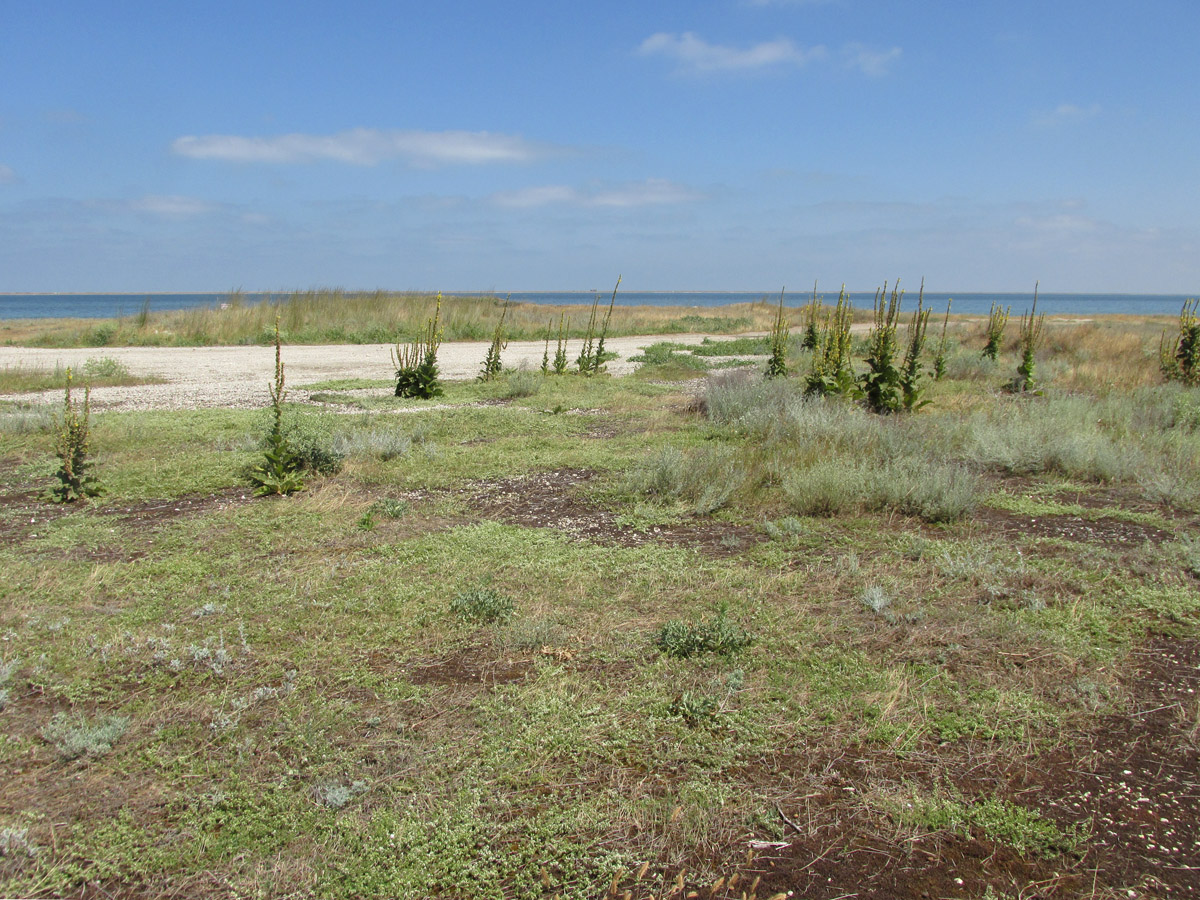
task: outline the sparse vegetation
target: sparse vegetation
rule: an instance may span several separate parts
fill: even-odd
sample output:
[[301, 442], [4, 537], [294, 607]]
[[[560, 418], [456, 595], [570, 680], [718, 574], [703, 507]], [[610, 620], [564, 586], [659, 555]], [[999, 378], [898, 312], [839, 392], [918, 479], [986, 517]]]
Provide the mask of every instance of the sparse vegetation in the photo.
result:
[[[950, 318], [942, 379], [907, 365], [914, 334], [898, 329], [892, 364], [932, 401], [921, 415], [874, 415], [850, 388], [808, 391], [811, 364], [798, 333], [787, 352], [800, 377], [764, 379], [765, 336], [649, 347], [641, 377], [557, 379], [532, 371], [446, 382], [438, 405], [396, 400], [391, 380], [321, 383], [320, 390], [355, 389], [357, 407], [311, 405], [282, 378], [283, 313], [272, 404], [264, 409], [92, 409], [106, 494], [94, 503], [58, 506], [43, 499], [57, 437], [44, 412], [22, 400], [0, 407], [0, 718], [0, 774], [11, 802], [0, 814], [0, 894], [15, 896], [182, 893], [205, 897], [617, 897], [930, 896], [1043, 893], [1110, 897], [1149, 885], [1183, 896], [1194, 880], [1190, 844], [1200, 656], [1200, 388], [1161, 377], [1158, 321], [1046, 319], [1036, 375], [1043, 395], [1033, 402], [996, 389], [1008, 373], [979, 355], [975, 325]], [[262, 457], [271, 419], [296, 455], [308, 489], [284, 503], [256, 500], [240, 474]], [[841, 331], [834, 309], [820, 321], [844, 340], [840, 363], [822, 337], [820, 375], [868, 370], [866, 333]], [[540, 311], [536, 334], [551, 372], [553, 323]], [[779, 314], [773, 297], [749, 312], [762, 333]], [[501, 311], [494, 297], [478, 307], [484, 343]], [[323, 478], [307, 477], [326, 452], [339, 459]], [[715, 371], [740, 356], [755, 357], [747, 368]]]

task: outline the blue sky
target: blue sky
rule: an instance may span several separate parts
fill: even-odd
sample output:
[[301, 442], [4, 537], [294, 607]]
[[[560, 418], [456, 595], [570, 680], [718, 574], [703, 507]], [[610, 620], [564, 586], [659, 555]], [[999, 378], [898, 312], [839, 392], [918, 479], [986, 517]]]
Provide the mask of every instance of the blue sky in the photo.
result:
[[940, 291], [1043, 291], [1193, 293], [1200, 289], [1200, 4], [1193, 0], [699, 0], [695, 2], [226, 2], [68, 2], [7, 3], [0, 32], [0, 291], [224, 291], [342, 286], [347, 288], [544, 290], [602, 288], [622, 273], [627, 289], [765, 290], [875, 286], [898, 277]]

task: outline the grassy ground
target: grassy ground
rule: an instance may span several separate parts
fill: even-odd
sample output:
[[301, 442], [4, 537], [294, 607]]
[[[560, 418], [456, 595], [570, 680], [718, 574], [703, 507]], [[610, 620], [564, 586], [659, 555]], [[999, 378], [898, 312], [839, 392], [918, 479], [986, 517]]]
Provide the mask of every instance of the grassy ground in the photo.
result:
[[[0, 394], [34, 392], [64, 388], [68, 370], [57, 364], [54, 369], [20, 366], [0, 368]], [[156, 383], [153, 379], [134, 376], [118, 361], [103, 357], [88, 358], [80, 369], [71, 373], [75, 385], [108, 386], [119, 386]]]
[[[636, 376], [453, 383], [436, 411], [390, 397], [387, 385], [328, 383], [319, 406], [285, 408], [293, 443], [340, 453], [343, 467], [289, 498], [253, 498], [240, 473], [260, 456], [267, 411], [112, 412], [94, 416], [92, 449], [104, 496], [64, 506], [41, 499], [55, 472], [52, 421], [27, 408], [0, 410], [0, 894], [26, 896], [387, 897], [868, 897], [1193, 896], [1200, 853], [1197, 747], [1200, 742], [1200, 391], [1159, 382], [1156, 330], [1124, 321], [1054, 328], [1039, 364], [1043, 396], [1004, 394], [1017, 360], [980, 361], [976, 331], [960, 327], [931, 405], [916, 415], [877, 417], [843, 401], [805, 399], [799, 378], [769, 382], [733, 369], [690, 381], [723, 358], [662, 347]], [[762, 346], [749, 341], [728, 352], [754, 356]]]
[[[286, 343], [381, 343], [410, 340], [422, 333], [437, 301], [433, 294], [373, 292], [361, 293], [324, 290], [295, 293], [272, 301], [246, 302], [235, 292], [222, 307], [144, 313], [112, 320], [0, 320], [0, 342], [10, 345], [51, 347], [80, 346], [192, 346], [273, 343], [276, 315]], [[609, 335], [674, 334], [699, 332], [719, 334], [768, 329], [775, 315], [771, 303], [765, 301], [720, 307], [615, 307]], [[561, 324], [572, 339], [584, 336], [591, 307], [512, 303], [506, 317], [506, 334], [513, 340], [545, 340], [549, 328], [552, 346]], [[492, 337], [504, 303], [503, 297], [446, 297], [442, 302], [441, 323], [446, 340], [487, 340]]]

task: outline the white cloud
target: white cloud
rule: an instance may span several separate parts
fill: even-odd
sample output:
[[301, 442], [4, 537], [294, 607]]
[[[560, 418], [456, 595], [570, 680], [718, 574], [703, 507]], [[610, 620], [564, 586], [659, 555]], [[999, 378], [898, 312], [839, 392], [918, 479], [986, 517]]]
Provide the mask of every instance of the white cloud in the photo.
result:
[[1080, 124], [1101, 115], [1102, 107], [1097, 102], [1085, 107], [1068, 103], [1064, 103], [1052, 110], [1033, 113], [1033, 120], [1035, 124], [1045, 127]]
[[844, 45], [842, 52], [842, 57], [846, 66], [860, 71], [865, 75], [873, 77], [880, 77], [886, 75], [891, 65], [899, 59], [902, 53], [901, 48], [895, 47], [885, 51], [878, 51], [856, 43]]
[[215, 207], [211, 204], [196, 198], [174, 195], [147, 195], [129, 203], [129, 208], [136, 212], [172, 218], [187, 218], [204, 214], [214, 211]]
[[17, 179], [16, 173], [11, 168], [4, 164], [0, 164], [0, 184], [4, 184], [15, 183]]
[[685, 32], [679, 35], [661, 32], [646, 38], [637, 50], [642, 56], [659, 55], [675, 60], [683, 71], [706, 72], [757, 69], [780, 65], [803, 66], [813, 61], [825, 58], [827, 52], [824, 47], [802, 48], [786, 37], [762, 43], [743, 49], [709, 43], [693, 32]]
[[644, 181], [606, 188], [584, 190], [562, 185], [541, 186], [494, 194], [490, 199], [497, 205], [513, 208], [532, 208], [553, 205], [599, 208], [625, 208], [686, 203], [701, 199], [702, 195], [691, 189], [663, 179], [648, 179]]
[[290, 134], [267, 137], [249, 137], [232, 135], [184, 136], [171, 143], [174, 153], [191, 158], [250, 163], [300, 163], [330, 160], [355, 165], [370, 166], [389, 159], [403, 159], [414, 165], [464, 164], [469, 165], [503, 162], [525, 162], [548, 154], [549, 148], [516, 136], [484, 132], [449, 131], [383, 130], [361, 128], [330, 135]]

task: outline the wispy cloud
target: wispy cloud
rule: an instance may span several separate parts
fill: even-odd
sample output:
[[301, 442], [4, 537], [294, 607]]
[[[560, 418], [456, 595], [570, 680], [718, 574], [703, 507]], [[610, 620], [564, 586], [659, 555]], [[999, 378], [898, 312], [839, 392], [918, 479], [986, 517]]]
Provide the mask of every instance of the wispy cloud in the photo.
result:
[[881, 77], [889, 73], [891, 67], [900, 57], [903, 51], [898, 46], [882, 51], [873, 49], [858, 43], [846, 44], [842, 49], [842, 59], [847, 67], [861, 71], [865, 75], [872, 77]]
[[15, 183], [17, 179], [16, 173], [8, 166], [0, 163], [0, 184], [8, 184]]
[[1101, 114], [1102, 108], [1097, 102], [1085, 107], [1064, 102], [1052, 110], [1035, 112], [1032, 117], [1035, 124], [1045, 127], [1080, 124], [1095, 118]]
[[43, 117], [46, 122], [59, 125], [75, 125], [84, 123], [88, 121], [86, 116], [74, 109], [70, 108], [59, 108], [47, 110], [43, 113]]
[[128, 208], [135, 212], [171, 218], [189, 218], [213, 212], [216, 208], [208, 202], [195, 198], [176, 195], [147, 195], [129, 202]]
[[841, 2], [841, 0], [745, 0], [746, 4], [752, 6], [811, 6], [824, 5]]
[[493, 194], [491, 199], [496, 205], [513, 208], [531, 208], [555, 205], [598, 208], [625, 208], [686, 203], [702, 199], [703, 195], [693, 189], [662, 179], [648, 179], [644, 181], [609, 187], [601, 187], [583, 190], [563, 185], [541, 186]]
[[786, 37], [759, 43], [745, 49], [709, 43], [693, 32], [678, 34], [659, 32], [645, 39], [637, 49], [640, 54], [646, 56], [664, 56], [677, 62], [681, 70], [700, 73], [707, 72], [761, 69], [765, 67], [785, 65], [798, 67], [827, 57], [827, 50], [822, 46], [802, 48]]
[[526, 162], [549, 154], [552, 148], [517, 136], [484, 132], [451, 131], [383, 130], [360, 128], [329, 135], [292, 134], [264, 137], [252, 137], [231, 135], [183, 136], [172, 142], [172, 151], [184, 157], [246, 163], [304, 163], [320, 161], [334, 161], [353, 165], [370, 166], [391, 159], [400, 159], [419, 166]]

